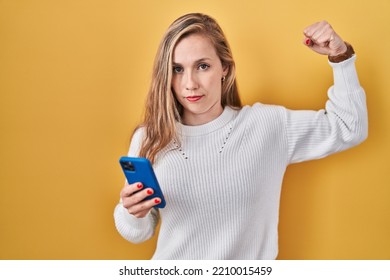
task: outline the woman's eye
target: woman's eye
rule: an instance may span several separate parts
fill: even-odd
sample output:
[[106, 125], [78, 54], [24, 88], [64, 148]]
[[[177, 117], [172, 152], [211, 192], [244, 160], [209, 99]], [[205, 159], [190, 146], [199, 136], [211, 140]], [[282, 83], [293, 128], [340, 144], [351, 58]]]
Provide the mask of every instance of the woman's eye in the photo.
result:
[[207, 70], [210, 66], [206, 64], [201, 64], [197, 67], [201, 70]]
[[182, 73], [183, 72], [183, 68], [179, 66], [174, 66], [173, 68], [173, 72], [176, 73]]

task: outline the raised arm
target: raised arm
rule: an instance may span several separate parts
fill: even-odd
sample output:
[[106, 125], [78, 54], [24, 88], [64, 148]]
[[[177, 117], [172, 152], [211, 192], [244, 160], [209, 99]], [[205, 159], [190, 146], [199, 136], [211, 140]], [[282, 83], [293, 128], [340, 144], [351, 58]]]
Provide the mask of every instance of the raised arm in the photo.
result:
[[326, 103], [325, 109], [317, 111], [296, 111], [286, 110], [287, 128], [287, 135], [289, 147], [289, 162], [291, 163], [320, 158], [324, 157], [330, 154], [344, 150], [354, 146], [360, 143], [366, 139], [368, 132], [368, 123], [365, 93], [359, 82], [355, 66], [355, 61], [356, 57], [351, 46], [345, 43], [341, 38], [333, 29], [329, 23], [323, 21], [314, 24], [306, 28], [304, 32], [304, 44], [317, 53], [324, 55], [328, 55], [329, 61], [333, 69], [334, 85], [329, 88], [328, 93], [329, 100]]

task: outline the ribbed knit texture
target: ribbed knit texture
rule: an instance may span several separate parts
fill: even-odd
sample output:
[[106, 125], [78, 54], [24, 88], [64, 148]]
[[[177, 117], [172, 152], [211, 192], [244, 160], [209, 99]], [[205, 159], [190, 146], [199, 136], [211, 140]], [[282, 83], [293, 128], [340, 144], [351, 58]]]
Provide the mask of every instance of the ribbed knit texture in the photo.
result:
[[[363, 141], [367, 136], [367, 116], [364, 91], [360, 86], [354, 66], [355, 57], [337, 64], [330, 63], [334, 70], [335, 85], [329, 89], [326, 109], [318, 111], [292, 111], [280, 106], [258, 104], [243, 107], [239, 112], [227, 106], [218, 118], [204, 125], [196, 126], [187, 126], [177, 123], [181, 138], [181, 143], [173, 142], [160, 153], [154, 168], [166, 199], [167, 207], [158, 211], [154, 209], [144, 218], [139, 219], [129, 214], [120, 202], [117, 206], [114, 215], [118, 231], [126, 239], [135, 243], [144, 241], [153, 236], [158, 220], [161, 215], [161, 226], [156, 250], [153, 259], [276, 259], [278, 252], [278, 221], [281, 186], [286, 167], [291, 163], [320, 158], [353, 146]], [[137, 156], [142, 136], [142, 129], [135, 133], [128, 155]]]

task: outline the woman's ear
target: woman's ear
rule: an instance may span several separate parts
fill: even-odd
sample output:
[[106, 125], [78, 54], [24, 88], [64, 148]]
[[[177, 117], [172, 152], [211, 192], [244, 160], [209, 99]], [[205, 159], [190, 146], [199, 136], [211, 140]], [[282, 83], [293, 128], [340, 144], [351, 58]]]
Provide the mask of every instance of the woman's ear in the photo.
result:
[[229, 65], [225, 64], [222, 65], [223, 69], [223, 76], [227, 76], [228, 73], [230, 68]]

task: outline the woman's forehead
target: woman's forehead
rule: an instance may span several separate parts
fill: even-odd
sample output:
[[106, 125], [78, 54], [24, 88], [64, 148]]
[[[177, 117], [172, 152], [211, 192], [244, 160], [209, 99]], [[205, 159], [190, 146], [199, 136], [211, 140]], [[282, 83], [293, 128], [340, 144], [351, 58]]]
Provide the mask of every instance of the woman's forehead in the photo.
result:
[[203, 35], [199, 34], [192, 34], [180, 40], [177, 44], [174, 49], [173, 56], [173, 62], [176, 63], [192, 62], [204, 59], [212, 60], [218, 58], [215, 48], [210, 39]]

